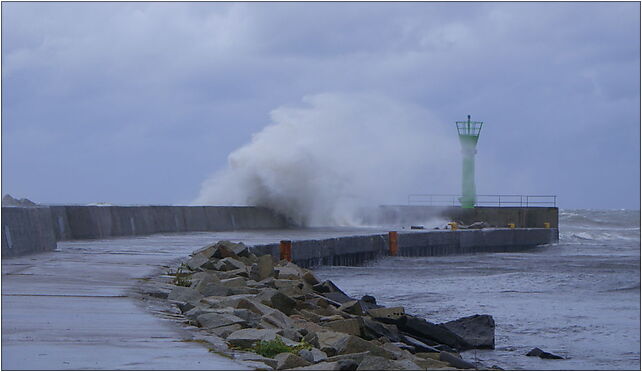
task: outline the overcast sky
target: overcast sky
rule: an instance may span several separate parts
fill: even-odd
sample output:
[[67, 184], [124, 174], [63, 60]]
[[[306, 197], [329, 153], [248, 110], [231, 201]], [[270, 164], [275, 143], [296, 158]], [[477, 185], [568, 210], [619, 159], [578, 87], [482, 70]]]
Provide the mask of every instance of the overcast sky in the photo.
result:
[[[271, 122], [270, 112], [279, 108], [301, 105], [305, 97], [323, 94], [373, 94], [427, 110], [456, 136], [454, 122], [468, 115], [485, 122], [477, 151], [477, 190], [483, 194], [557, 194], [561, 208], [640, 208], [640, 3], [116, 3], [2, 3], [2, 9], [2, 192], [44, 203], [86, 203], [90, 202], [175, 204], [194, 201], [208, 176], [227, 165], [227, 156]], [[421, 187], [402, 188], [395, 199], [405, 201], [408, 193], [457, 193], [461, 190], [433, 186], [428, 175]]]

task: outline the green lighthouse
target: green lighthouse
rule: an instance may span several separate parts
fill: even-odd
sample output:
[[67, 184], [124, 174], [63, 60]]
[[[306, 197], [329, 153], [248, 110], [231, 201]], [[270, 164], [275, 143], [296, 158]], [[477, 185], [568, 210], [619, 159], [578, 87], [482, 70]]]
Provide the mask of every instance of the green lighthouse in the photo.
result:
[[462, 165], [462, 197], [459, 199], [461, 204], [462, 208], [474, 208], [476, 201], [475, 174], [475, 161], [476, 147], [483, 122], [471, 121], [471, 116], [468, 115], [467, 121], [457, 121], [456, 124], [462, 151], [463, 162]]

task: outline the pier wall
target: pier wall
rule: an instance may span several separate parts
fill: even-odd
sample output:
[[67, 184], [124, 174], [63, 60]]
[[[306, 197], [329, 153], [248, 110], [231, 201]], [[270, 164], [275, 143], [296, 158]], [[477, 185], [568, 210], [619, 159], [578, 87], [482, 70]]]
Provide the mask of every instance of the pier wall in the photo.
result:
[[495, 227], [507, 227], [511, 222], [520, 228], [543, 228], [545, 221], [549, 223], [551, 228], [559, 228], [558, 211], [557, 207], [480, 207], [465, 209], [458, 207], [446, 207], [411, 205], [391, 205], [381, 206], [368, 212], [366, 223], [383, 225], [390, 224], [416, 224], [420, 225], [435, 219], [446, 219], [452, 221], [460, 221], [467, 225], [477, 222], [485, 222]]
[[56, 246], [56, 241], [82, 239], [98, 239], [121, 236], [147, 235], [157, 233], [172, 233], [206, 231], [231, 231], [235, 230], [287, 228], [289, 225], [285, 218], [266, 208], [257, 207], [199, 206], [51, 206], [47, 207], [2, 207], [2, 257], [7, 257], [53, 250]]
[[[466, 254], [486, 252], [510, 252], [533, 248], [537, 246], [557, 242], [558, 238], [558, 229], [549, 228], [523, 228], [507, 229], [462, 230], [434, 230], [422, 232], [407, 232], [398, 234], [398, 256], [436, 256]], [[376, 234], [372, 235], [331, 238], [329, 239], [292, 241], [292, 261], [301, 267], [313, 267], [322, 265], [347, 266], [359, 265], [378, 257], [389, 255], [389, 243], [387, 234]], [[251, 251], [258, 255], [269, 254], [278, 259], [280, 255], [279, 243], [273, 244], [251, 246]]]

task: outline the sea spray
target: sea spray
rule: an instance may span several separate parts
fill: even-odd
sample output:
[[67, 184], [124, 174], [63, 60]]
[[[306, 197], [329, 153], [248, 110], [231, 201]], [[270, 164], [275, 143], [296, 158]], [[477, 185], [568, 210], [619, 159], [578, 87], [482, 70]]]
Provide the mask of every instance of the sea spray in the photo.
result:
[[359, 213], [365, 207], [388, 203], [404, 203], [408, 194], [415, 192], [441, 192], [456, 188], [459, 155], [455, 136], [450, 133], [448, 123], [436, 119], [426, 109], [416, 105], [397, 101], [381, 95], [324, 93], [304, 97], [302, 106], [281, 106], [270, 113], [272, 123], [252, 136], [251, 142], [232, 152], [228, 158], [228, 166], [205, 180], [195, 204], [256, 205], [268, 207], [286, 215], [296, 223], [308, 226], [337, 225], [361, 225]]

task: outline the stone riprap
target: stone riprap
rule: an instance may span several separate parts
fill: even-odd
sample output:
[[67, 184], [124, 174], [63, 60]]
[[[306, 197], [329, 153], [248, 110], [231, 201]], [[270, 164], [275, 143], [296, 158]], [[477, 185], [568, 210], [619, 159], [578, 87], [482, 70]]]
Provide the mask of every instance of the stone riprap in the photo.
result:
[[[167, 276], [167, 283], [153, 293], [156, 298], [161, 293], [177, 307], [187, 321], [212, 337], [219, 337], [227, 346], [223, 352], [240, 359], [253, 361], [256, 367], [261, 369], [340, 370], [406, 370], [488, 368], [463, 360], [457, 352], [477, 347], [494, 348], [494, 322], [489, 315], [475, 316], [443, 324], [436, 324], [406, 313], [402, 307], [385, 308], [377, 304], [373, 296], [364, 296], [360, 299], [351, 298], [330, 281], [323, 281], [311, 271], [284, 260], [276, 262], [270, 254], [258, 257], [241, 244], [221, 241], [195, 251], [176, 271]], [[285, 349], [270, 355], [262, 347], [276, 343]]]

